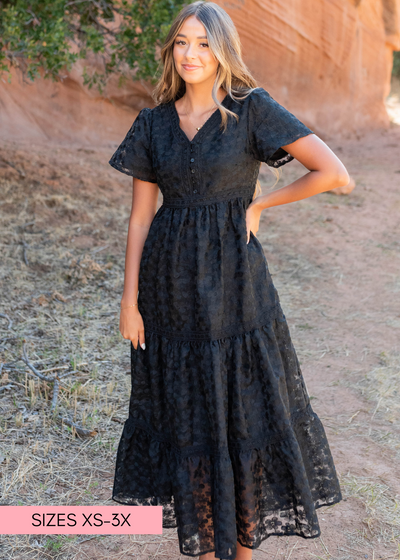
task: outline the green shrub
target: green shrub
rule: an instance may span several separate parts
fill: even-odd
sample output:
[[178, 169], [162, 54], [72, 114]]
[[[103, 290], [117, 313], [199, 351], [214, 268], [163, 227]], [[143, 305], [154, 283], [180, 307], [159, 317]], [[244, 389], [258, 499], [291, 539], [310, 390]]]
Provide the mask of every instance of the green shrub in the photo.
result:
[[135, 0], [131, 3], [127, 0], [81, 0], [77, 3], [66, 0], [18, 0], [12, 1], [0, 0], [0, 75], [5, 72], [11, 80], [10, 67], [18, 67], [29, 79], [34, 80], [43, 68], [44, 76], [58, 81], [75, 61], [92, 53], [97, 54], [97, 60], [101, 62], [101, 70], [84, 69], [84, 81], [90, 87], [95, 85], [102, 91], [110, 75], [118, 72], [121, 82], [133, 75], [138, 79], [146, 79], [155, 80], [158, 66], [157, 52], [176, 14], [187, 1], [181, 0]]
[[392, 75], [400, 79], [400, 51], [395, 51], [393, 54], [393, 66]]

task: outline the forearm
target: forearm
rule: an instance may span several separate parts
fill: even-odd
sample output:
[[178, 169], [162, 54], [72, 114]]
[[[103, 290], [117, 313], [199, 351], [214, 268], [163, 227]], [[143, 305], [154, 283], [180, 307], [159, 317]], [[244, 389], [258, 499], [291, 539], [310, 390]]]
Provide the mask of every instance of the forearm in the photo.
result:
[[150, 225], [144, 225], [137, 223], [131, 219], [129, 223], [127, 242], [125, 260], [124, 287], [123, 293], [121, 301], [121, 306], [128, 306], [137, 302], [139, 271], [143, 247], [147, 237]]
[[344, 185], [348, 183], [349, 178], [346, 174], [337, 176], [328, 174], [321, 171], [309, 171], [309, 172], [289, 185], [272, 192], [257, 197], [255, 200], [256, 205], [262, 210], [263, 209], [285, 204], [307, 198], [319, 193], [328, 191], [339, 186]]

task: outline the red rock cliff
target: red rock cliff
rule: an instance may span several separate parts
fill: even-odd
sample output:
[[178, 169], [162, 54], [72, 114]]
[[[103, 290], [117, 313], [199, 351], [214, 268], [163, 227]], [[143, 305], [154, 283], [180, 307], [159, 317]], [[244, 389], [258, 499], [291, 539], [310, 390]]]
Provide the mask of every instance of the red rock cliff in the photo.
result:
[[[281, 103], [293, 112], [317, 133], [324, 137], [358, 134], [371, 129], [390, 126], [384, 103], [385, 97], [389, 92], [393, 50], [400, 50], [400, 0], [244, 0], [218, 0], [219, 4], [226, 9], [236, 23], [242, 40], [245, 60], [259, 82]], [[55, 84], [42, 79], [32, 84], [25, 84], [15, 72], [11, 85], [0, 81], [0, 137], [4, 139], [78, 142], [84, 144], [110, 145], [120, 141], [132, 122], [139, 108], [153, 105], [146, 84], [133, 83], [119, 90], [114, 80], [109, 86], [107, 101], [82, 86], [80, 64], [77, 64], [64, 82]]]

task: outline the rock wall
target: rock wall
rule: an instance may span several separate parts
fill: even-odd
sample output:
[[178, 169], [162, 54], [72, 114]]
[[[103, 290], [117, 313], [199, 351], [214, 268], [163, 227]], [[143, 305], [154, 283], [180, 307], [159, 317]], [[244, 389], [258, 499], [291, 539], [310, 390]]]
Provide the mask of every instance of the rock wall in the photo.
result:
[[281, 103], [300, 116], [318, 132], [333, 135], [359, 133], [370, 128], [390, 126], [383, 101], [389, 92], [393, 50], [400, 50], [400, 0], [293, 0], [289, 1], [265, 0], [221, 0], [220, 5], [229, 11], [237, 26], [242, 40], [245, 59], [259, 81]]
[[104, 99], [94, 90], [89, 90], [82, 85], [81, 63], [77, 63], [72, 71], [64, 81], [55, 83], [49, 80], [41, 79], [30, 82], [24, 82], [20, 74], [13, 70], [11, 84], [0, 82], [0, 139], [6, 140], [46, 142], [53, 141], [71, 144], [111, 146], [120, 141], [128, 130], [139, 110], [146, 106], [152, 106], [151, 97], [145, 87], [135, 81], [122, 90], [111, 84], [109, 91], [110, 99]]
[[[400, 0], [231, 0], [216, 0], [232, 17], [238, 28], [242, 41], [245, 61], [259, 82], [281, 103], [294, 113], [322, 137], [360, 134], [371, 129], [390, 126], [383, 99], [389, 94], [393, 50], [400, 50]], [[81, 76], [81, 64], [78, 63], [62, 84], [40, 79], [33, 84], [23, 82], [20, 76], [14, 72], [11, 84], [0, 82], [0, 138], [8, 140], [51, 141], [86, 144], [109, 145], [119, 142], [140, 109], [145, 106], [153, 106], [148, 84], [132, 83], [122, 88], [117, 87], [117, 78], [111, 82], [105, 99], [83, 87]]]

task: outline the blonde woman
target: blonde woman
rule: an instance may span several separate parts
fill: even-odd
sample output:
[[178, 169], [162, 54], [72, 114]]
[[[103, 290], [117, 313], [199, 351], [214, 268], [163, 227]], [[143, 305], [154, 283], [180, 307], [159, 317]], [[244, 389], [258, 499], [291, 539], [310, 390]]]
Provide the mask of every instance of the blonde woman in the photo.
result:
[[[271, 212], [274, 206], [290, 203], [347, 184], [349, 177], [344, 166], [323, 141], [257, 84], [242, 60], [238, 34], [228, 14], [215, 3], [199, 1], [185, 7], [173, 23], [162, 50], [163, 73], [155, 91], [156, 108], [142, 110], [109, 162], [113, 167], [133, 177], [133, 199], [127, 242], [124, 290], [121, 303], [120, 330], [124, 338], [131, 341], [132, 386], [129, 412], [118, 450], [113, 495], [115, 501], [131, 505], [163, 505], [163, 528], [177, 527], [181, 554], [206, 559], [251, 559], [252, 551], [271, 535], [313, 538], [321, 534], [315, 508], [339, 502], [341, 493], [323, 426], [312, 408], [286, 322], [257, 233], [261, 212]], [[261, 161], [276, 169], [296, 157], [310, 172], [289, 185], [264, 195], [254, 196]], [[159, 188], [164, 202], [156, 212]]]

